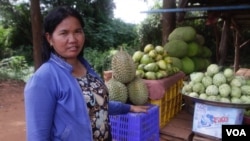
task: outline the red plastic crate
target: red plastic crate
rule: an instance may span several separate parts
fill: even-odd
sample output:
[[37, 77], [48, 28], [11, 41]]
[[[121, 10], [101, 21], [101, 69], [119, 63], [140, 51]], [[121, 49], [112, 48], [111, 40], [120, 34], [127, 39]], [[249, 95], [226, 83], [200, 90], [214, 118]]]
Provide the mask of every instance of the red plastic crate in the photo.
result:
[[110, 115], [111, 131], [113, 140], [118, 141], [159, 141], [159, 107], [156, 105], [151, 105], [151, 106], [147, 113], [131, 113], [120, 115]]

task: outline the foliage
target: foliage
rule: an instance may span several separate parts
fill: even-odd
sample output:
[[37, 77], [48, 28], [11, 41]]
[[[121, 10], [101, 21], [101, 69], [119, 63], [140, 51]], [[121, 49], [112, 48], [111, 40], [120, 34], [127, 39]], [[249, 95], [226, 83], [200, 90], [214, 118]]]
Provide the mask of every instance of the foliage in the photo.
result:
[[[140, 24], [139, 24], [137, 32], [138, 36], [139, 36], [138, 39], [141, 45], [141, 49], [147, 44], [151, 43], [152, 44], [157, 45], [161, 45], [162, 43], [162, 35], [161, 28], [162, 30], [161, 19], [161, 14], [149, 14], [146, 19]], [[159, 2], [156, 2], [154, 6], [150, 9], [156, 9], [161, 8], [161, 6]]]
[[96, 49], [89, 48], [85, 48], [84, 51], [84, 58], [87, 59], [95, 71], [101, 76], [102, 76], [102, 72], [108, 67], [111, 65], [107, 62], [105, 61], [109, 60], [108, 55], [109, 57], [109, 51], [99, 51]]
[[11, 51], [8, 47], [10, 46], [10, 42], [12, 41], [9, 40], [9, 36], [8, 36], [11, 31], [10, 27], [9, 29], [4, 29], [1, 25], [0, 27], [0, 59], [3, 58], [8, 57], [6, 56], [11, 56], [12, 52]]
[[131, 45], [137, 44], [136, 43], [137, 35], [135, 31], [135, 26], [131, 24], [127, 24], [121, 21], [116, 19], [112, 20], [107, 24], [101, 23], [96, 23], [92, 20], [91, 19], [87, 19], [85, 30], [84, 29], [86, 36], [85, 46], [88, 47], [94, 48], [100, 50], [105, 51], [120, 45], [124, 43]]
[[105, 51], [101, 51], [96, 49], [90, 48], [85, 48], [84, 51], [84, 58], [87, 59], [92, 66], [94, 70], [96, 70], [99, 75], [102, 76], [103, 71], [107, 70], [111, 70], [111, 63], [112, 57], [116, 51], [120, 49], [118, 48], [122, 46], [124, 50], [126, 50], [131, 56], [134, 51], [135, 53], [135, 50], [133, 46], [128, 46], [127, 44], [123, 44], [118, 47], [114, 48], [110, 48], [110, 49]]
[[[75, 0], [73, 1], [69, 0], [61, 1], [41, 0], [41, 10], [42, 16], [46, 15], [49, 10], [53, 7], [60, 5], [70, 5], [76, 8], [83, 16], [85, 22], [85, 26], [84, 31], [86, 35], [85, 47], [94, 48], [98, 50], [103, 51], [108, 50], [124, 43], [128, 44], [132, 46], [137, 46], [138, 42], [137, 39], [137, 35], [135, 31], [135, 25], [127, 24], [120, 20], [113, 19], [113, 9], [115, 6], [112, 0], [94, 0], [96, 1], [88, 0]], [[28, 61], [30, 65], [33, 57], [32, 50], [32, 37], [30, 17], [30, 10], [29, 3], [27, 2], [22, 3], [14, 5], [8, 1], [0, 0], [0, 7], [1, 9], [0, 14], [2, 19], [0, 25], [3, 25], [3, 28], [0, 28], [0, 33], [4, 32], [4, 34], [0, 34], [0, 46], [1, 50], [0, 54], [0, 58], [4, 58], [9, 57], [16, 54], [24, 55]]]
[[13, 57], [2, 59], [0, 62], [0, 73], [1, 79], [9, 79], [9, 78], [13, 79], [22, 80], [26, 81], [26, 77], [30, 75], [32, 70], [29, 68], [24, 56], [11, 56]]
[[1, 10], [0, 15], [2, 16], [1, 25], [6, 29], [10, 31], [6, 36], [8, 36], [9, 47], [14, 48], [12, 49], [18, 48], [19, 45], [31, 45], [32, 41], [31, 26], [30, 18], [30, 14], [29, 5], [26, 3], [22, 3], [18, 5], [14, 5], [9, 2], [6, 1], [4, 4], [3, 1], [0, 1], [0, 6]]

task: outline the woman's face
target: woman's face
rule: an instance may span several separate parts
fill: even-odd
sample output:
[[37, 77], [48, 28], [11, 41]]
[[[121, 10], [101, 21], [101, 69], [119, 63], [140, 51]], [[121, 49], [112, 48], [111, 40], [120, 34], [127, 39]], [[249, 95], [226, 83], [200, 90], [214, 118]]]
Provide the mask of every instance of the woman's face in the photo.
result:
[[51, 35], [47, 33], [46, 36], [47, 39], [51, 46], [52, 47], [53, 47], [56, 53], [66, 59], [75, 59], [81, 51], [82, 50], [85, 39], [83, 30], [80, 23], [75, 17], [70, 16], [66, 18], [59, 24], [57, 26], [53, 33]]

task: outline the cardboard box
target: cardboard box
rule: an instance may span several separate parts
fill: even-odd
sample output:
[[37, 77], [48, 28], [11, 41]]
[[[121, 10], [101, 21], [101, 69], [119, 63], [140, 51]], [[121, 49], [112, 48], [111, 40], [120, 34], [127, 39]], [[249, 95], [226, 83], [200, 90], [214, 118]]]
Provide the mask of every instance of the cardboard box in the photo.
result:
[[243, 117], [245, 109], [236, 108], [224, 107], [217, 106], [204, 104], [195, 102], [195, 109], [193, 119], [193, 124], [192, 131], [199, 134], [207, 136], [216, 138], [221, 139], [222, 135], [222, 125], [241, 125], [243, 120]]

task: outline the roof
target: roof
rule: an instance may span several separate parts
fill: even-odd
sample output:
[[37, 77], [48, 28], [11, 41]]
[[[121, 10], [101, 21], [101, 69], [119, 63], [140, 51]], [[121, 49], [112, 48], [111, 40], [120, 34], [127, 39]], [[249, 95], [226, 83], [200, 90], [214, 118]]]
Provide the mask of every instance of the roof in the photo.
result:
[[[224, 19], [228, 18], [231, 20], [232, 24], [235, 28], [240, 30], [245, 29], [250, 29], [250, 0], [180, 0], [180, 6], [179, 8], [185, 7], [186, 8], [194, 8], [215, 7], [215, 8], [215, 9], [207, 9], [207, 15], [206, 15], [208, 19], [212, 16], [215, 18], [219, 18]], [[217, 10], [216, 7], [218, 7]]]
[[152, 10], [148, 11], [144, 11], [143, 13], [158, 13], [171, 12], [175, 12], [179, 15], [178, 20], [179, 21], [185, 20], [185, 14], [178, 14], [180, 13], [184, 13], [192, 11], [200, 11], [204, 12], [204, 16], [196, 17], [192, 17], [195, 18], [206, 18], [208, 22], [214, 22], [219, 19], [224, 19], [222, 20], [228, 19], [232, 21], [232, 26], [239, 30], [246, 29], [250, 29], [250, 0], [179, 0], [178, 6], [177, 8], [161, 9]]

